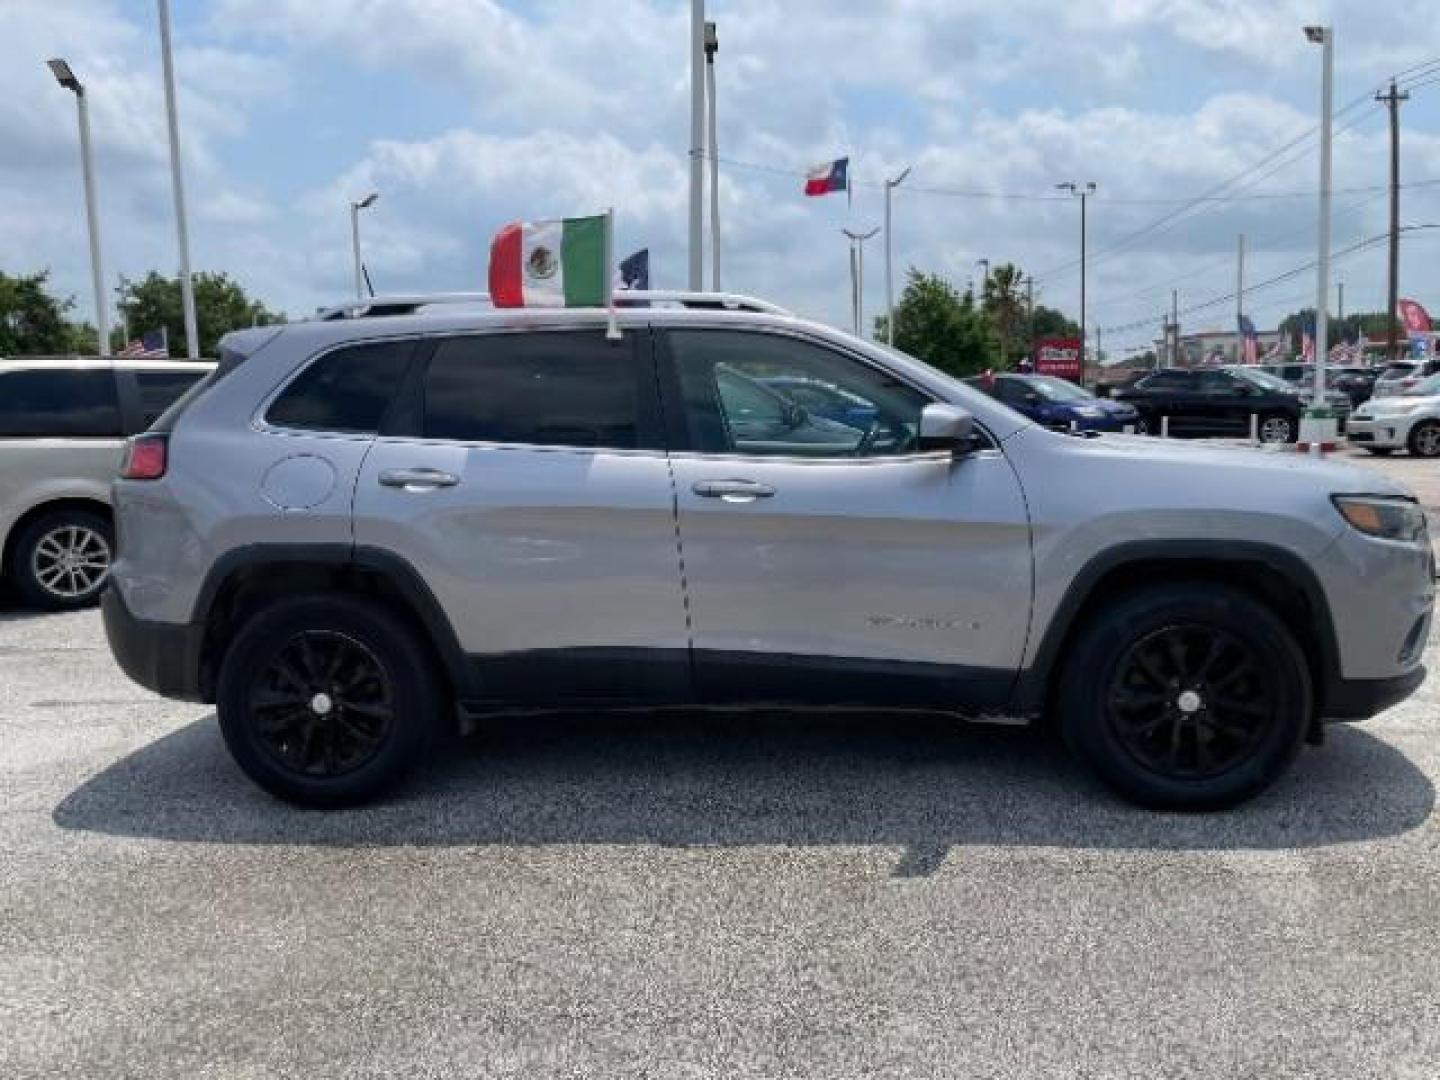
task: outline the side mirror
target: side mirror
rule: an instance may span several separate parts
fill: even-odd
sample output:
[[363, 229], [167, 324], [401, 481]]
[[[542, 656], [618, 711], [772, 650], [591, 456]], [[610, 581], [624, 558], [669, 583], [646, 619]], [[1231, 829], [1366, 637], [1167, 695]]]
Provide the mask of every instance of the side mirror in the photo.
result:
[[925, 406], [921, 414], [919, 428], [919, 446], [922, 451], [948, 450], [958, 456], [969, 453], [972, 448], [974, 422], [972, 414], [962, 408], [946, 403], [932, 403]]

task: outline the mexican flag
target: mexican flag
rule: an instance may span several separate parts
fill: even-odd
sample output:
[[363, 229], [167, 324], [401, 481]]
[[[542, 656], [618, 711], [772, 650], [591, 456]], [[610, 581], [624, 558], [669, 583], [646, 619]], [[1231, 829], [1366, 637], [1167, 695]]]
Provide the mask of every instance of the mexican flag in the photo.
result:
[[489, 268], [489, 290], [494, 307], [600, 307], [610, 303], [611, 280], [607, 269], [610, 262], [611, 218], [609, 213], [592, 217], [513, 223], [502, 228], [492, 241]]

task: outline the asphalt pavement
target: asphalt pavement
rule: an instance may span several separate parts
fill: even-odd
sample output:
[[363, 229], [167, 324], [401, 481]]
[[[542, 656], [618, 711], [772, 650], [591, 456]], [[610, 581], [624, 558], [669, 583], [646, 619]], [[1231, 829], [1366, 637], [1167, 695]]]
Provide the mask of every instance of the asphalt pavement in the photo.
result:
[[[209, 708], [164, 702], [129, 684], [112, 663], [95, 613], [41, 617], [6, 610], [0, 626], [0, 1077], [936, 1077], [1432, 1077], [1440, 1074], [1440, 834], [1434, 818], [1440, 683], [1366, 725], [1334, 728], [1270, 794], [1226, 815], [1154, 815], [1116, 802], [1042, 736], [910, 716], [588, 717], [507, 723], [449, 751], [393, 802], [330, 815], [287, 808], [254, 789], [229, 762]], [[1423, 477], [1440, 466], [1399, 460], [1381, 466]]]

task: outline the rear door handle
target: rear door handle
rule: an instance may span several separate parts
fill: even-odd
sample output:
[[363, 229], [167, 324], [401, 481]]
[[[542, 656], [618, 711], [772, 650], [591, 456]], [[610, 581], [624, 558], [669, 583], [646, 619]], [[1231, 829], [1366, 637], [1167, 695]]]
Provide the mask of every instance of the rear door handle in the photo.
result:
[[718, 498], [730, 503], [748, 503], [760, 498], [769, 498], [776, 494], [775, 488], [756, 481], [745, 479], [727, 479], [725, 480], [703, 480], [695, 482], [692, 489], [696, 495], [706, 498]]
[[407, 491], [417, 492], [455, 486], [460, 482], [459, 477], [451, 473], [440, 470], [427, 468], [387, 469], [379, 473], [379, 484], [389, 487], [401, 488]]

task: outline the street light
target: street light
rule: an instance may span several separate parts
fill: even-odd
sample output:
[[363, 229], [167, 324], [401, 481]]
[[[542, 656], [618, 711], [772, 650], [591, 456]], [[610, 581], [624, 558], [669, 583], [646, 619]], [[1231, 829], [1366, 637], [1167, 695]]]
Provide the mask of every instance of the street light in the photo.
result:
[[1314, 389], [1308, 423], [1301, 426], [1311, 428], [1307, 441], [1314, 443], [1335, 439], [1336, 425], [1325, 408], [1326, 372], [1328, 333], [1329, 267], [1331, 235], [1331, 148], [1333, 101], [1333, 29], [1328, 26], [1304, 26], [1307, 42], [1322, 45], [1322, 81], [1320, 163], [1320, 179], [1315, 344], [1315, 370]]
[[350, 203], [355, 284], [356, 295], [357, 299], [363, 299], [365, 294], [364, 278], [359, 235], [359, 211], [371, 207], [379, 197], [378, 191], [372, 191], [361, 199]]
[[863, 234], [854, 232], [847, 228], [841, 228], [842, 233], [850, 240], [850, 263], [852, 294], [852, 305], [854, 332], [857, 337], [862, 336], [863, 308], [863, 259], [864, 243], [879, 232], [878, 226]]
[[158, 0], [163, 73], [166, 101], [173, 193], [176, 221], [182, 303], [188, 357], [193, 361], [199, 358], [199, 341], [196, 308], [190, 266], [187, 224], [172, 51], [168, 0]]
[[1095, 182], [1089, 181], [1082, 187], [1074, 182], [1066, 182], [1055, 185], [1057, 189], [1067, 191], [1073, 196], [1078, 196], [1081, 201], [1081, 245], [1080, 268], [1080, 352], [1081, 374], [1083, 379], [1087, 340], [1086, 333], [1086, 297], [1087, 237], [1086, 210], [1088, 196], [1096, 193], [1097, 187]]
[[718, 293], [721, 289], [721, 265], [719, 211], [719, 169], [716, 112], [715, 56], [718, 51], [718, 36], [716, 24], [712, 21], [706, 21], [704, 31], [704, 50], [706, 62], [706, 87], [708, 142], [708, 155], [710, 159], [710, 201], [712, 264], [712, 289]]
[[90, 254], [98, 340], [98, 354], [104, 358], [110, 355], [108, 308], [105, 299], [94, 171], [90, 140], [88, 101], [84, 87], [65, 60], [57, 58], [46, 62], [61, 87], [72, 92], [76, 96], [77, 105], [84, 191], [89, 238]]
[[886, 336], [887, 344], [894, 345], [893, 257], [892, 230], [892, 193], [909, 175], [912, 168], [908, 166], [893, 178], [885, 181], [884, 231], [885, 235], [885, 283], [887, 320], [886, 325]]

